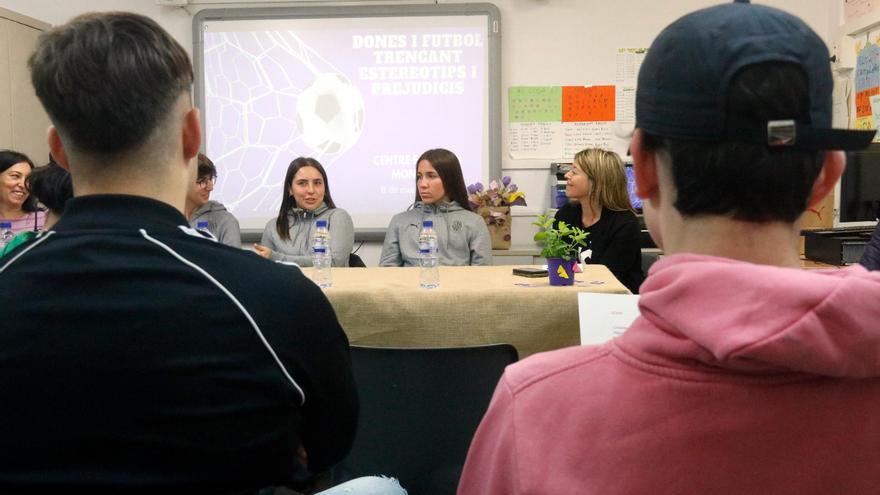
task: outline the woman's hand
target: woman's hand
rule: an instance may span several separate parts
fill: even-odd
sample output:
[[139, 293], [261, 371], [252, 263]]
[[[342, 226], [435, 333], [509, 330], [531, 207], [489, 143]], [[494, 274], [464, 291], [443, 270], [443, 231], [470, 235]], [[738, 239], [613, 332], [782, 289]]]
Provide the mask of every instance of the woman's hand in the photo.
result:
[[267, 259], [270, 259], [272, 251], [272, 250], [264, 246], [255, 243], [253, 247], [254, 247], [255, 252], [259, 255]]

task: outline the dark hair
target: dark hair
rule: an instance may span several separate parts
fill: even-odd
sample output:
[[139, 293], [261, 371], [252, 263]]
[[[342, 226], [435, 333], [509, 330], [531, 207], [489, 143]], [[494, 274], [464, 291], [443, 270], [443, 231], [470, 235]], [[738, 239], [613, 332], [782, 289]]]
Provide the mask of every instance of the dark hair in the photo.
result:
[[330, 209], [336, 208], [331, 196], [327, 175], [323, 167], [317, 160], [307, 157], [298, 157], [291, 162], [288, 168], [284, 181], [283, 197], [276, 222], [276, 229], [281, 240], [290, 240], [288, 215], [290, 211], [297, 207], [294, 197], [290, 192], [291, 185], [296, 174], [301, 168], [308, 167], [312, 167], [318, 170], [323, 179], [325, 187], [323, 201]]
[[[821, 169], [825, 152], [799, 150], [788, 147], [726, 141], [718, 142], [702, 142], [670, 139], [645, 133], [645, 148], [666, 155], [677, 192], [675, 207], [683, 216], [712, 215], [727, 215], [735, 219], [749, 222], [794, 221], [805, 211], [813, 184]], [[749, 123], [780, 119], [797, 119], [809, 122], [809, 82], [800, 66], [788, 63], [769, 62], [747, 66], [732, 78], [727, 97], [727, 128], [735, 129]]]
[[[12, 150], [5, 149], [7, 150], [0, 150], [0, 173], [3, 173], [14, 165], [23, 162], [28, 164], [31, 170], [33, 170], [35, 166], [32, 160], [25, 154]], [[24, 212], [32, 212], [37, 211], [37, 202], [31, 193], [23, 203], [21, 207]], [[26, 188], [30, 191], [26, 180], [25, 182]]]
[[[448, 150], [439, 148], [429, 150], [423, 153], [418, 159], [416, 163], [416, 169], [418, 172], [418, 164], [423, 160], [428, 161], [436, 171], [442, 182], [445, 194], [453, 201], [457, 202], [461, 207], [469, 211], [473, 211], [468, 199], [468, 195], [459, 160], [456, 155]], [[421, 200], [417, 187], [416, 186], [415, 201]]]
[[202, 153], [198, 153], [197, 158], [198, 165], [197, 170], [197, 179], [208, 178], [217, 178], [217, 170], [214, 164], [207, 156]]
[[37, 48], [28, 61], [32, 83], [40, 100], [61, 135], [70, 139], [74, 147], [84, 151], [102, 154], [112, 154], [131, 150], [144, 143], [160, 125], [182, 92], [188, 91], [193, 81], [192, 67], [187, 53], [172, 37], [153, 20], [138, 14], [116, 12], [85, 14], [45, 32], [40, 36]]
[[26, 180], [27, 187], [36, 198], [51, 211], [57, 214], [63, 213], [66, 202], [73, 196], [73, 188], [70, 173], [55, 163], [51, 162], [47, 165], [35, 168]]

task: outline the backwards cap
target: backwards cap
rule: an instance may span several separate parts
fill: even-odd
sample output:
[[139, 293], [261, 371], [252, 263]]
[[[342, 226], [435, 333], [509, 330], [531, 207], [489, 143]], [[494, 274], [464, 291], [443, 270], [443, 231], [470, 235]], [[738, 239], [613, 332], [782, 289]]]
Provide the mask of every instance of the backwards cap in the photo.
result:
[[[814, 31], [798, 18], [778, 9], [750, 4], [746, 1], [703, 9], [684, 16], [665, 28], [653, 42], [639, 72], [636, 102], [636, 127], [661, 137], [686, 140], [749, 142], [811, 150], [853, 150], [868, 147], [876, 131], [839, 130], [831, 128], [832, 96], [833, 83], [827, 47]], [[788, 62], [800, 66], [807, 77], [810, 97], [809, 119], [746, 123], [738, 122], [735, 128], [727, 128], [727, 91], [733, 77], [744, 67], [761, 62]]]

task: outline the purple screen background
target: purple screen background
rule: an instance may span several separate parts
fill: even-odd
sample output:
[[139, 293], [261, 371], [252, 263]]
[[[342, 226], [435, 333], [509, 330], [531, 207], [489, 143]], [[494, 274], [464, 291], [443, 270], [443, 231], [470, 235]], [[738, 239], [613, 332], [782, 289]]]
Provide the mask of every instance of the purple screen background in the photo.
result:
[[[324, 165], [335, 203], [353, 215], [356, 228], [384, 228], [392, 215], [405, 209], [414, 200], [415, 160], [425, 150], [438, 147], [450, 149], [461, 159], [466, 184], [485, 179], [488, 172], [487, 95], [487, 44], [485, 23], [468, 22], [472, 27], [462, 27], [461, 17], [415, 18], [417, 27], [376, 27], [376, 20], [346, 19], [322, 19], [323, 27], [317, 28], [313, 19], [301, 29], [262, 31], [221, 31], [221, 23], [204, 32], [204, 108], [206, 152], [218, 167], [219, 177], [212, 198], [223, 203], [240, 219], [243, 228], [262, 228], [266, 220], [278, 215], [284, 175], [291, 160], [299, 156], [312, 156]], [[307, 143], [297, 118], [297, 106], [302, 95], [318, 76], [328, 75], [351, 82], [363, 103], [361, 134], [347, 137], [350, 145], [334, 153]], [[446, 78], [370, 80], [370, 72], [388, 67], [417, 67], [417, 71], [446, 71]], [[397, 63], [384, 57], [389, 52], [405, 52], [426, 51], [419, 63]], [[438, 43], [453, 44], [466, 39], [484, 46], [424, 46], [422, 35], [445, 35]], [[452, 94], [389, 94], [388, 87], [375, 86], [375, 82], [398, 83], [391, 92], [424, 91], [422, 83]], [[390, 43], [395, 48], [355, 48], [355, 44]], [[356, 104], [340, 111], [350, 115]]]

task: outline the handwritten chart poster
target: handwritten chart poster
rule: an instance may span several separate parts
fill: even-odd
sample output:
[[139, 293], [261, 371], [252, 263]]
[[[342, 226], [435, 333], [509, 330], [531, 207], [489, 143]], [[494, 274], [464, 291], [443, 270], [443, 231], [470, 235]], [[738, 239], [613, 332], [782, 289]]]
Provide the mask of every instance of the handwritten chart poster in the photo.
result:
[[562, 86], [562, 122], [611, 121], [615, 120], [615, 101], [616, 97], [615, 86], [593, 86], [589, 87], [579, 86]]
[[880, 114], [880, 109], [874, 108], [873, 103], [878, 103], [878, 99], [872, 98], [880, 94], [880, 48], [877, 44], [869, 42], [858, 51], [855, 76], [854, 80], [856, 99], [855, 103], [856, 109], [855, 121], [853, 127], [861, 129], [876, 129], [878, 122], [876, 115]]
[[552, 159], [569, 158], [582, 149], [594, 147], [608, 149], [625, 154], [627, 144], [615, 135], [617, 115], [616, 100], [618, 91], [615, 85], [598, 86], [510, 87], [508, 94], [509, 113], [508, 142], [508, 153], [514, 159], [545, 158]]
[[648, 48], [619, 48], [616, 55], [616, 75], [615, 80], [619, 83], [635, 85], [641, 65], [648, 51]]
[[545, 122], [562, 121], [562, 87], [530, 87], [510, 87], [508, 93], [509, 115], [509, 122]]
[[562, 87], [510, 87], [508, 94], [509, 121], [508, 136], [508, 149], [511, 157], [520, 159], [559, 158], [559, 150], [563, 147], [562, 138]]

